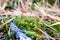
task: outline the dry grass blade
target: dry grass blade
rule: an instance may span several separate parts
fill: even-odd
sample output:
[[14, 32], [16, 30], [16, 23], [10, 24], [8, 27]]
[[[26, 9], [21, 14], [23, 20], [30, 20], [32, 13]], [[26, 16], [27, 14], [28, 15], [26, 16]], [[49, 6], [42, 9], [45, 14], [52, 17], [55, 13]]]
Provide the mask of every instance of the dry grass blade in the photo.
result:
[[56, 8], [52, 9], [54, 8], [49, 8], [45, 7], [45, 9], [43, 6], [44, 10], [45, 10], [57, 13], [59, 14], [60, 13], [60, 9]]
[[[48, 3], [46, 4], [52, 8], [44, 8], [45, 10], [54, 12], [59, 13], [60, 13], [60, 8], [55, 7], [51, 5]], [[55, 5], [57, 5], [56, 3]], [[57, 1], [58, 0], [56, 0], [56, 1]]]
[[58, 35], [58, 31], [50, 26], [52, 26], [53, 25], [48, 25], [45, 23], [44, 22], [45, 25], [54, 31], [57, 32]]
[[55, 7], [57, 7], [57, 4], [58, 0], [56, 0], [54, 6]]
[[1, 29], [8, 23], [14, 19], [15, 18], [11, 18], [11, 19], [4, 23], [0, 25], [0, 29]]
[[[45, 35], [47, 34], [43, 31], [41, 30], [43, 29], [39, 29], [40, 33], [41, 32]], [[55, 40], [55, 39], [48, 35], [50, 39]]]
[[60, 24], [60, 22], [57, 22], [51, 25], [47, 25], [49, 26], [52, 26]]
[[[58, 19], [59, 21], [60, 19], [50, 15], [46, 13], [43, 9], [44, 8], [40, 8], [36, 5], [39, 9], [39, 10], [43, 16], [46, 16], [44, 17], [48, 16], [53, 19], [56, 20]], [[44, 23], [46, 26], [53, 30], [57, 32], [58, 31], [53, 28], [49, 26]], [[44, 18], [43, 17], [43, 19], [44, 19]]]
[[36, 8], [36, 10], [38, 10], [42, 15], [46, 17], [46, 16], [50, 17], [50, 18], [55, 20], [60, 21], [60, 17], [56, 17], [48, 14], [43, 8], [42, 6], [41, 8], [35, 4]]
[[25, 0], [20, 0], [22, 8], [22, 10], [26, 12], [26, 7], [23, 1]]
[[4, 10], [7, 5], [8, 0], [5, 1], [7, 2], [4, 2], [3, 7], [2, 5], [1, 10]]

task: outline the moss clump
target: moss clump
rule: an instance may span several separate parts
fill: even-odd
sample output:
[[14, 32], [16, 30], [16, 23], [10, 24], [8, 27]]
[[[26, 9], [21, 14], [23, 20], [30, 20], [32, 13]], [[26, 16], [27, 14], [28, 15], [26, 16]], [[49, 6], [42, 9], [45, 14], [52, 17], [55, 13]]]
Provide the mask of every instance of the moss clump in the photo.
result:
[[[36, 40], [37, 37], [38, 39], [39, 40], [43, 40], [41, 39], [45, 40], [42, 38], [42, 35], [40, 31], [39, 32], [39, 28], [43, 30], [44, 31], [46, 31], [49, 35], [54, 37], [55, 35], [55, 31], [54, 33], [51, 29], [47, 28], [39, 18], [30, 17], [24, 16], [21, 17], [17, 16], [10, 16], [12, 17], [8, 17], [3, 19], [0, 21], [4, 20], [2, 21], [5, 22], [11, 18], [14, 17], [16, 18], [13, 20], [15, 24], [16, 24], [19, 29], [23, 30], [23, 31], [26, 35], [30, 37], [34, 40]], [[10, 24], [8, 24], [4, 27], [6, 28], [3, 28], [3, 31], [4, 29], [7, 34], [6, 30], [7, 31], [9, 30], [7, 28], [11, 27], [10, 26]], [[59, 31], [59, 29], [57, 27], [56, 29]], [[50, 24], [51, 24], [51, 22], [47, 22]], [[53, 34], [53, 35], [52, 36], [52, 34]]]

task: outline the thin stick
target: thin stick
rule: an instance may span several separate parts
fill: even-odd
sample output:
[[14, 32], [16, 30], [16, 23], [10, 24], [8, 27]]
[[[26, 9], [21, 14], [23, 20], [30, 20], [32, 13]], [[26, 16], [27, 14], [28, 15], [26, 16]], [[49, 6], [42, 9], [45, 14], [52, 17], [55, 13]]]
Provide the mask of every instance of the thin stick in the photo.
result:
[[6, 1], [1, 8], [3, 11], [7, 5], [8, 0], [6, 0]]

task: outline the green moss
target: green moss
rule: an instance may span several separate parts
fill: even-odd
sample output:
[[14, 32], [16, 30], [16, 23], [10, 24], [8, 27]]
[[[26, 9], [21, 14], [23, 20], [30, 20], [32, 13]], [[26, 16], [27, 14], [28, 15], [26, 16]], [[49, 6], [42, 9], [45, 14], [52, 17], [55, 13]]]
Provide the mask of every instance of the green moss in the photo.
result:
[[[34, 40], [37, 38], [40, 40], [41, 38], [42, 40], [41, 36], [42, 38], [41, 33], [39, 30], [39, 28], [43, 30], [44, 31], [46, 31], [49, 35], [54, 37], [56, 32], [54, 32], [50, 29], [46, 27], [48, 26], [45, 26], [41, 20], [37, 18], [31, 17], [21, 16], [23, 17], [15, 16], [14, 15], [15, 19], [13, 20], [15, 24], [16, 24], [19, 29], [23, 30], [26, 35], [30, 37]], [[8, 24], [5, 26], [6, 27], [2, 29], [7, 33], [6, 31], [9, 29], [6, 29], [10, 27], [10, 24]], [[13, 17], [13, 16], [5, 18], [4, 17], [3, 22], [5, 22]], [[59, 25], [55, 26], [57, 27], [53, 27], [57, 30], [60, 31]], [[50, 25], [54, 23], [55, 22], [46, 22]]]

